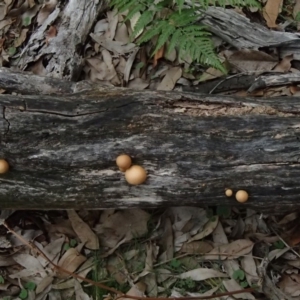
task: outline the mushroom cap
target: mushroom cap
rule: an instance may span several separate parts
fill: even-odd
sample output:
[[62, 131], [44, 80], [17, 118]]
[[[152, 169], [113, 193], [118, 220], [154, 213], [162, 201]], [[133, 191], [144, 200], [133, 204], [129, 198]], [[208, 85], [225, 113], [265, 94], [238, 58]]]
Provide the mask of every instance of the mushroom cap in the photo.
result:
[[231, 189], [227, 189], [225, 190], [225, 194], [227, 197], [231, 197], [233, 195], [233, 191]]
[[141, 184], [146, 180], [147, 176], [147, 174], [144, 168], [140, 166], [136, 165], [134, 165], [127, 169], [125, 173], [125, 178], [128, 183], [132, 185], [137, 185]]
[[0, 159], [0, 174], [4, 174], [4, 173], [8, 172], [9, 168], [9, 165], [7, 161], [3, 159]]
[[243, 203], [247, 201], [249, 197], [248, 193], [244, 190], [239, 190], [236, 194], [235, 196], [237, 201]]
[[121, 154], [123, 155], [119, 155], [116, 160], [116, 163], [119, 168], [122, 172], [124, 172], [128, 169], [130, 168], [132, 162], [131, 157], [125, 154]]

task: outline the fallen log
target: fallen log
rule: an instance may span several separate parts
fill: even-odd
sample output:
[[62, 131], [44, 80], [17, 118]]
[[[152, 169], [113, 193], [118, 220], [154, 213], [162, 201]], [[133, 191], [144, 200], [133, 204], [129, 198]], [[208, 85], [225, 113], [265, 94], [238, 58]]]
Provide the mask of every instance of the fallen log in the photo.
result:
[[[1, 124], [1, 145], [0, 156], [7, 159], [11, 167], [9, 172], [0, 176], [0, 208], [42, 209], [81, 208], [91, 209], [141, 207], [156, 207], [164, 205], [237, 205], [236, 199], [225, 197], [224, 188], [230, 188], [234, 190], [245, 189], [250, 195], [249, 201], [242, 205], [259, 209], [271, 209], [275, 212], [300, 207], [300, 166], [299, 162], [300, 154], [300, 104], [298, 98], [239, 98], [201, 95], [187, 92], [137, 91], [123, 88], [102, 88], [61, 95], [0, 95], [0, 104], [3, 109]], [[138, 186], [129, 186], [115, 164], [116, 157], [123, 152], [132, 156], [134, 163], [144, 166], [148, 173], [147, 182]]]

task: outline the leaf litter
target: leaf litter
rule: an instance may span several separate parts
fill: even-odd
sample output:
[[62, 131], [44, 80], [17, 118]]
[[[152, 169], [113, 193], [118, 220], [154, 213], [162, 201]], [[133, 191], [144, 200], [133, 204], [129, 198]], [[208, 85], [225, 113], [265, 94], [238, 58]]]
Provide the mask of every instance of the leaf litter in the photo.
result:
[[[100, 283], [125, 295], [154, 298], [159, 297], [165, 298], [176, 295], [180, 297], [207, 297], [222, 294], [229, 298], [256, 299], [265, 294], [266, 287], [274, 291], [278, 290], [289, 299], [300, 295], [300, 256], [297, 251], [300, 243], [293, 244], [292, 249], [282, 237], [287, 239], [286, 230], [297, 227], [299, 214], [295, 212], [282, 217], [266, 216], [262, 219], [260, 215], [249, 209], [234, 209], [225, 212], [224, 208], [175, 207], [164, 210], [152, 210], [146, 211], [141, 209], [107, 210], [97, 213], [70, 210], [65, 212], [35, 212], [35, 223], [24, 215], [20, 220], [14, 217], [17, 212], [8, 215], [2, 228], [2, 238], [8, 240], [1, 249], [0, 260], [7, 261], [0, 268], [0, 299], [21, 299], [27, 293], [33, 299], [50, 299], [59, 294], [62, 300], [66, 296], [76, 299], [98, 299], [98, 297], [114, 299], [117, 294], [96, 285]], [[240, 239], [232, 238], [232, 234], [242, 219], [245, 225]], [[71, 225], [70, 229], [63, 232], [57, 224]], [[42, 233], [36, 223], [45, 225], [46, 230]], [[10, 242], [14, 235], [21, 243]], [[25, 229], [24, 224], [30, 225], [31, 229]], [[260, 239], [261, 234], [269, 239]]]
[[[296, 299], [300, 296], [299, 213], [295, 212], [281, 217], [262, 215], [250, 209], [243, 210], [218, 208], [206, 209], [195, 207], [178, 207], [147, 211], [141, 209], [109, 210], [96, 214], [83, 211], [33, 212], [35, 218], [27, 218], [25, 214], [17, 217], [17, 212], [11, 212], [5, 217], [6, 227], [1, 225], [0, 258], [0, 299], [85, 299], [116, 299], [118, 291], [118, 299], [127, 299], [131, 296], [139, 298], [146, 297], [208, 297], [216, 299], [258, 299], [265, 296], [269, 299]], [[194, 64], [188, 55], [180, 58], [175, 48], [170, 54], [163, 45], [151, 58], [151, 50], [156, 42], [155, 38], [145, 46], [137, 46], [136, 40], [143, 30], [136, 33], [134, 39], [129, 39], [140, 16], [138, 11], [128, 22], [124, 22], [125, 13], [119, 14], [115, 11], [107, 11], [95, 24], [84, 53], [83, 79], [115, 86], [126, 86], [136, 89], [174, 90], [222, 77], [223, 73], [211, 67], [207, 68]], [[15, 65], [31, 31], [47, 22], [59, 3], [55, 0], [39, 3], [32, 1], [4, 1], [0, 10], [0, 33], [1, 66]], [[290, 53], [279, 59], [277, 54], [255, 49], [230, 49], [219, 53], [225, 68], [237, 76], [246, 73], [262, 74], [266, 72], [287, 73], [300, 72], [293, 64], [294, 56]], [[268, 27], [279, 28], [282, 1], [266, 0], [262, 15]], [[299, 95], [300, 88], [296, 85], [288, 87], [269, 87], [251, 94], [257, 96]], [[38, 75], [47, 75], [42, 59], [37, 59], [27, 69]], [[48, 46], [59, 30], [51, 22], [52, 26], [46, 26], [45, 42]], [[300, 10], [300, 1], [296, 0], [292, 13], [299, 27], [297, 16]], [[246, 90], [232, 92], [243, 96]], [[14, 18], [21, 18], [17, 23]]]

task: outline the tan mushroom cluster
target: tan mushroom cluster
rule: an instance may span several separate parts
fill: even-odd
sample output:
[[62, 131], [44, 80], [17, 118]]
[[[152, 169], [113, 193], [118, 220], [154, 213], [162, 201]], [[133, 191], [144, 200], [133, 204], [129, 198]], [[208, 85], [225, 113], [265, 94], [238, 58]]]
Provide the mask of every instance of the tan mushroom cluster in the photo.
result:
[[146, 178], [147, 178], [147, 174], [144, 168], [138, 165], [132, 165], [132, 162], [131, 157], [125, 154], [124, 154], [117, 156], [116, 163], [118, 167], [119, 167], [120, 171], [125, 172], [125, 178], [128, 183], [132, 185], [139, 185], [145, 182]]
[[[249, 197], [248, 193], [244, 190], [240, 190], [236, 192], [235, 197], [238, 202], [243, 203], [247, 201]], [[230, 189], [225, 189], [225, 194], [227, 197], [231, 197], [233, 195], [233, 191]]]

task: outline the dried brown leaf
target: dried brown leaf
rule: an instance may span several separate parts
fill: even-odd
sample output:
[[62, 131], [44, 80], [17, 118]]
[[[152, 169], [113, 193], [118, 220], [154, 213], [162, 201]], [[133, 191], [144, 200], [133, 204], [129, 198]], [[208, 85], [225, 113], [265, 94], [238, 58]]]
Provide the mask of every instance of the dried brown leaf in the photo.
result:
[[216, 228], [215, 229], [212, 234], [213, 240], [216, 246], [217, 245], [221, 245], [226, 244], [228, 243], [228, 239], [224, 231], [223, 226], [221, 222], [218, 222], [218, 224]]
[[136, 49], [132, 52], [127, 60], [126, 65], [124, 71], [124, 81], [127, 83], [129, 81], [130, 77], [130, 73], [132, 66], [137, 54], [139, 49], [138, 48]]
[[292, 54], [290, 55], [289, 55], [283, 58], [280, 62], [281, 63], [278, 63], [274, 69], [274, 71], [285, 73], [286, 73], [290, 70], [291, 66], [291, 62], [293, 59], [293, 54]]
[[39, 26], [43, 24], [44, 22], [52, 12], [55, 8], [58, 2], [57, 0], [48, 0], [47, 2], [46, 0], [39, 12], [37, 18], [37, 22]]
[[278, 285], [283, 292], [293, 297], [299, 296], [300, 294], [300, 274], [292, 274], [290, 275], [284, 274], [281, 279]]
[[46, 33], [46, 44], [48, 45], [50, 40], [56, 36], [57, 34], [57, 30], [55, 26], [50, 26]]
[[40, 294], [42, 292], [50, 285], [51, 285], [52, 282], [54, 278], [51, 276], [47, 276], [43, 278], [38, 284], [35, 291], [37, 293], [35, 294]]
[[184, 253], [195, 254], [199, 254], [206, 253], [210, 252], [213, 248], [212, 245], [206, 242], [202, 241], [194, 241], [192, 242], [184, 243], [180, 251]]
[[32, 255], [26, 254], [16, 254], [18, 255], [14, 255], [13, 258], [16, 262], [25, 268], [29, 271], [33, 271], [36, 273], [40, 273], [42, 278], [46, 276], [46, 273], [43, 267], [37, 258], [33, 257]]
[[165, 76], [159, 85], [158, 84], [157, 90], [161, 90], [168, 91], [173, 90], [177, 81], [181, 76], [182, 75], [182, 71], [181, 67], [173, 67], [166, 72]]
[[139, 237], [145, 234], [148, 230], [147, 225], [150, 215], [146, 212], [140, 209], [127, 209], [129, 210], [117, 211], [116, 213], [107, 215], [105, 218], [101, 219], [102, 222], [95, 227], [95, 231], [99, 234], [101, 245], [106, 246], [112, 248], [116, 246], [119, 242], [119, 241], [123, 239], [122, 243], [129, 241], [133, 238]]
[[252, 241], [244, 239], [240, 239], [232, 242], [228, 244], [222, 245], [215, 248], [210, 252], [204, 256], [204, 259], [209, 260], [221, 260], [238, 258], [239, 257], [250, 253], [254, 245]]
[[25, 40], [27, 36], [27, 32], [30, 30], [25, 28], [23, 29], [22, 30], [18, 38], [16, 38], [14, 42], [14, 46], [17, 47], [21, 46]]
[[28, 8], [29, 6], [28, 1], [26, 0], [22, 5], [17, 8], [10, 10], [8, 14], [6, 15], [9, 17], [17, 17], [24, 13]]
[[[144, 298], [145, 297], [144, 293], [146, 289], [146, 285], [144, 283], [140, 282], [139, 282], [130, 288], [130, 290], [125, 294], [128, 295]], [[128, 300], [128, 298], [122, 297], [118, 298], [121, 300]]]
[[115, 39], [116, 41], [124, 43], [128, 43], [130, 42], [130, 38], [128, 33], [127, 26], [126, 27], [125, 23], [120, 23], [117, 28], [116, 30]]
[[134, 79], [129, 81], [128, 88], [129, 88], [137, 90], [143, 90], [149, 86], [149, 83], [140, 78], [136, 78]]
[[158, 60], [164, 56], [165, 49], [165, 45], [164, 45], [159, 49], [158, 49], [154, 55], [153, 62], [153, 67], [155, 68], [158, 62]]
[[275, 28], [277, 27], [276, 22], [279, 12], [280, 13], [283, 1], [284, 0], [268, 0], [266, 4], [263, 9], [263, 16], [265, 19], [269, 28]]
[[[226, 289], [228, 292], [240, 290], [242, 289], [240, 285], [233, 279], [229, 280], [223, 280], [223, 284]], [[240, 299], [244, 299], [253, 300], [257, 299], [251, 294], [249, 293], [240, 293], [236, 296]]]
[[214, 216], [213, 220], [211, 220], [205, 224], [203, 230], [194, 236], [188, 241], [189, 243], [193, 241], [202, 239], [207, 236], [211, 234], [214, 231], [218, 224], [219, 220], [218, 216]]
[[90, 249], [95, 250], [99, 249], [99, 241], [97, 236], [91, 229], [78, 215], [75, 211], [76, 210], [68, 210], [68, 216], [74, 230], [78, 236], [81, 241], [81, 242], [85, 243], [85, 246]]
[[112, 10], [114, 11], [108, 11], [107, 14], [108, 27], [105, 33], [105, 38], [110, 40], [114, 39], [118, 22], [118, 15], [116, 10]]
[[247, 281], [249, 285], [249, 286], [253, 286], [253, 285], [258, 283], [259, 279], [259, 277], [257, 273], [257, 269], [254, 258], [250, 256], [246, 256], [241, 259], [241, 265], [245, 273]]
[[178, 276], [179, 278], [184, 279], [189, 278], [196, 281], [200, 281], [205, 280], [210, 278], [223, 277], [228, 277], [227, 274], [220, 272], [216, 270], [205, 268], [200, 268], [196, 269], [189, 271], [183, 273]]
[[110, 40], [108, 40], [102, 37], [100, 37], [92, 33], [90, 35], [93, 40], [106, 49], [116, 54], [123, 54], [128, 53], [132, 51], [136, 48], [136, 45], [132, 43], [128, 43]]
[[[83, 264], [86, 260], [86, 257], [82, 255], [74, 248], [69, 248], [58, 262], [58, 266], [62, 268], [71, 272], [72, 272], [76, 271], [79, 266]], [[62, 278], [66, 278], [70, 276], [66, 273], [61, 271], [57, 271], [57, 277]]]
[[231, 65], [238, 70], [244, 72], [250, 72], [248, 71], [255, 72], [262, 72], [271, 71], [274, 67], [277, 64], [278, 60], [270, 55], [264, 52], [255, 50], [243, 49], [244, 50], [233, 51], [228, 51], [224, 53], [230, 65]]

